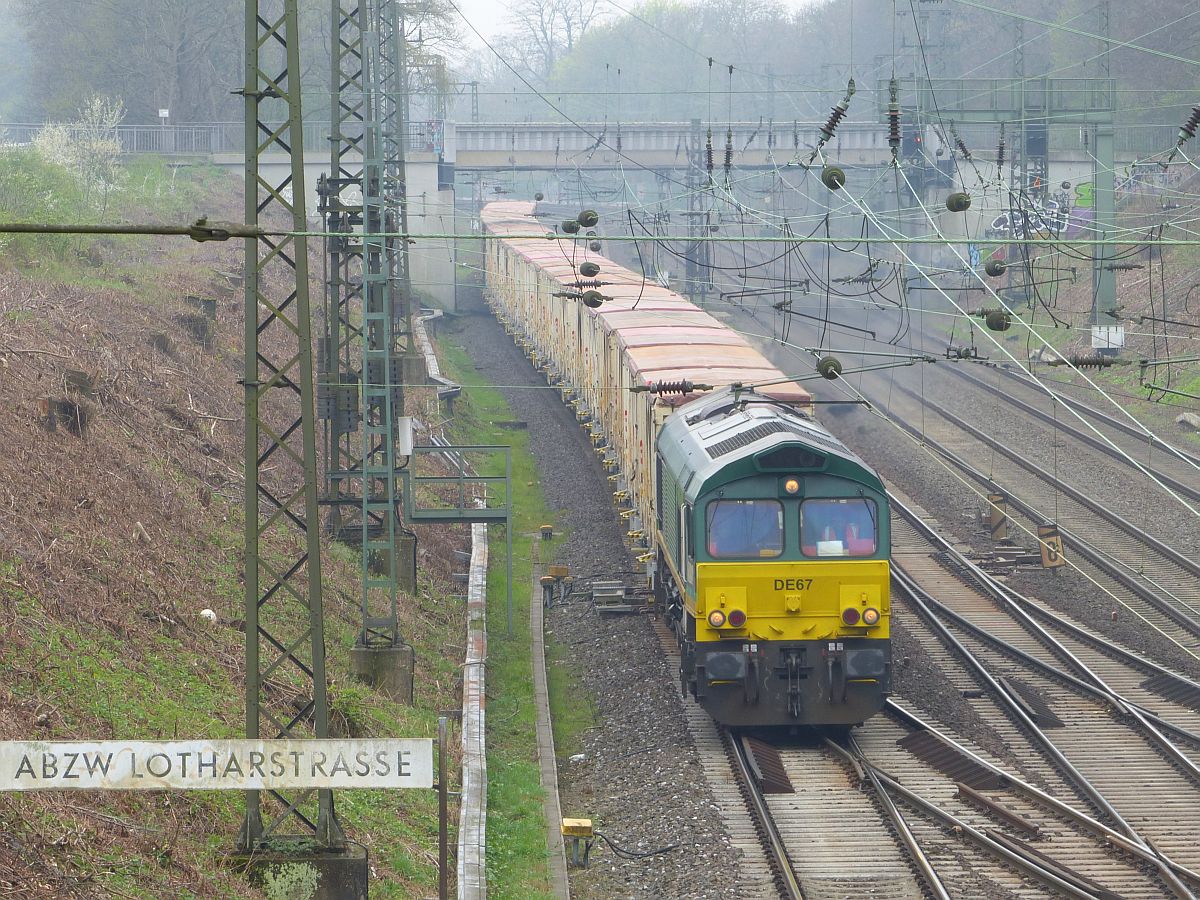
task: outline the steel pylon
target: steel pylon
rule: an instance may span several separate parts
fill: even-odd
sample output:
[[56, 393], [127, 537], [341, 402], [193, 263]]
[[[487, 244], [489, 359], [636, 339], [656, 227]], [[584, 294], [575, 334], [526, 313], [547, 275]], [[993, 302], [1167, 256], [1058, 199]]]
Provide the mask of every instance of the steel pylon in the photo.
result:
[[318, 413], [323, 422], [326, 459], [323, 503], [329, 506], [332, 536], [358, 545], [362, 552], [362, 618], [358, 641], [364, 647], [393, 647], [404, 643], [398, 625], [397, 595], [400, 576], [397, 542], [402, 533], [396, 445], [398, 418], [404, 414], [403, 375], [399, 349], [410, 333], [396, 294], [407, 281], [404, 246], [393, 234], [407, 226], [400, 209], [403, 196], [403, 43], [398, 0], [332, 0], [331, 108], [332, 116], [330, 176], [323, 181], [320, 192], [327, 231], [339, 233], [326, 239], [326, 283]]
[[363, 42], [366, 0], [331, 0], [331, 97], [330, 170], [317, 187], [325, 228], [325, 284], [317, 395], [318, 416], [322, 422], [325, 471], [323, 502], [330, 506], [329, 521], [333, 538], [343, 538], [356, 529], [344, 517], [357, 502], [355, 483], [361, 476], [359, 445], [353, 434], [360, 429], [360, 403], [363, 276], [362, 272], [363, 174], [366, 93]]
[[[302, 236], [245, 240], [245, 561], [246, 733], [249, 738], [328, 738], [329, 709], [326, 683], [318, 511], [317, 464], [307, 242]], [[245, 222], [306, 231], [297, 0], [246, 0], [245, 142], [246, 162]], [[332, 791], [250, 791], [238, 845], [248, 852], [288, 838], [301, 838], [325, 848], [343, 848], [346, 841], [335, 816]], [[259, 165], [266, 153], [285, 155], [291, 163], [283, 177], [272, 180]]]

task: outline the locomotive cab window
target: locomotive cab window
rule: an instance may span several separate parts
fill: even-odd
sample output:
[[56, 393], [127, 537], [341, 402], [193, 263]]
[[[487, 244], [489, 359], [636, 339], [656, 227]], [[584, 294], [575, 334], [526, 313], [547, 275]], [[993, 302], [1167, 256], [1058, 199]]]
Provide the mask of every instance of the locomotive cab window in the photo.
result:
[[877, 513], [874, 501], [861, 498], [841, 499], [808, 499], [801, 504], [801, 548], [804, 555], [810, 557], [866, 557], [875, 554], [877, 546]]
[[752, 500], [714, 500], [706, 506], [706, 547], [710, 556], [717, 559], [730, 558], [768, 558], [781, 556], [783, 549], [783, 504], [773, 499]]

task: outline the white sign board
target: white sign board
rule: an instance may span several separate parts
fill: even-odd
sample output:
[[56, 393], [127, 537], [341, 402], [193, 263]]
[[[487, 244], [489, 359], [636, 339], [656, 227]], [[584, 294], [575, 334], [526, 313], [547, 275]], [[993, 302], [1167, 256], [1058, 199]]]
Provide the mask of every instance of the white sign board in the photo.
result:
[[1118, 350], [1125, 347], [1125, 331], [1123, 326], [1100, 326], [1092, 325], [1092, 349], [1103, 350]]
[[158, 117], [164, 119], [169, 118], [169, 109], [163, 108], [158, 109]]
[[51, 790], [207, 790], [222, 789], [255, 790], [290, 788], [375, 789], [430, 788], [433, 784], [433, 739], [311, 740], [237, 740], [130, 742], [121, 741], [25, 742], [0, 742], [0, 791]]

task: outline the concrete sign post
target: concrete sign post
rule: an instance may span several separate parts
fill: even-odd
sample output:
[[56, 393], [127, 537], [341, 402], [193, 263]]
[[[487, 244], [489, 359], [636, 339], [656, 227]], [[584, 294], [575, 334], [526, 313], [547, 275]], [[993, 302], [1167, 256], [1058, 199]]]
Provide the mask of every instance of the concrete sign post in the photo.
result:
[[145, 742], [129, 741], [22, 741], [0, 742], [0, 791], [57, 790], [194, 790], [365, 789], [431, 788], [433, 784], [433, 739], [311, 739], [307, 740], [214, 740]]

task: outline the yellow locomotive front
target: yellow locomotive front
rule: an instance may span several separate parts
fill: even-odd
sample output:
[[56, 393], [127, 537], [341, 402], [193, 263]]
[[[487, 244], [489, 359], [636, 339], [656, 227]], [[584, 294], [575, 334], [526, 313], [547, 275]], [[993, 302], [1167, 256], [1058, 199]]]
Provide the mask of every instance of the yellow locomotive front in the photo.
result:
[[888, 691], [890, 669], [889, 536], [886, 494], [878, 476], [819, 425], [798, 412], [750, 394], [731, 392], [682, 407], [665, 425], [656, 446], [660, 514], [657, 587], [680, 639], [682, 684], [720, 723], [743, 726], [846, 726], [862, 722], [879, 710]]

